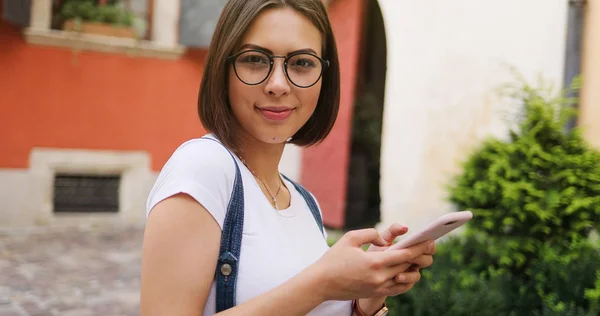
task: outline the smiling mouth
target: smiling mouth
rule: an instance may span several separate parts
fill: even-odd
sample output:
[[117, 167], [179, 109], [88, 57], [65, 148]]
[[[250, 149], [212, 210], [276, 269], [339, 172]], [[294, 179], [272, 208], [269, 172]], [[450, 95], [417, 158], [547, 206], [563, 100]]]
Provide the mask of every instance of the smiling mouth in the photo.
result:
[[257, 110], [267, 119], [273, 121], [282, 121], [286, 119], [290, 116], [294, 109], [295, 108], [277, 107], [266, 107], [262, 108], [256, 107]]

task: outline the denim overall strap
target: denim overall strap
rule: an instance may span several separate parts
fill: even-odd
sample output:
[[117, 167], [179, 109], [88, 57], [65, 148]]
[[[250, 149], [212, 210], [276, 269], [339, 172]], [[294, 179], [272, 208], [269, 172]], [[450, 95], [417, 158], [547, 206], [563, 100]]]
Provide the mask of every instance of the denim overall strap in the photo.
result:
[[[236, 171], [232, 194], [227, 208], [227, 212], [224, 220], [221, 239], [219, 256], [216, 269], [216, 312], [220, 312], [230, 308], [236, 305], [235, 297], [242, 238], [244, 219], [244, 193], [242, 179], [238, 164], [233, 155], [225, 146], [235, 163]], [[206, 137], [202, 138], [214, 141], [222, 145], [219, 141]]]
[[305, 200], [318, 226], [320, 231], [322, 232], [323, 236], [325, 236], [324, 228], [322, 220], [318, 206], [315, 200], [311, 194], [304, 187], [297, 183], [293, 181], [284, 175], [282, 175], [285, 179], [293, 184], [295, 188], [302, 196]]

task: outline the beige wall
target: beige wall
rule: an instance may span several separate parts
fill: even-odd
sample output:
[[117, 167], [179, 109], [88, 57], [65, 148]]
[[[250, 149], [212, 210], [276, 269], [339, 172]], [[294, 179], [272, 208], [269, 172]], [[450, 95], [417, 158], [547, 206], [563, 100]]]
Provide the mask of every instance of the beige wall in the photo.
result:
[[[145, 205], [148, 194], [156, 179], [156, 174], [150, 170], [150, 156], [147, 152], [125, 151], [79, 150], [67, 149], [34, 148], [30, 154], [30, 169], [0, 169], [0, 229], [39, 226], [89, 225], [106, 223], [115, 224], [128, 224], [141, 225], [145, 223]], [[54, 175], [60, 173], [91, 174], [121, 174], [121, 180], [119, 191], [119, 212], [115, 214], [54, 214], [53, 209], [53, 197]]]
[[584, 129], [587, 140], [595, 147], [600, 149], [600, 0], [588, 0], [588, 6], [586, 16], [586, 21], [584, 35], [583, 59], [582, 63], [583, 85], [581, 92], [580, 109], [580, 119], [579, 123]]
[[483, 137], [492, 134], [501, 136], [506, 134], [505, 118], [511, 104], [499, 97], [498, 88], [503, 84], [516, 82], [507, 67], [513, 67], [533, 84], [539, 75], [555, 86], [561, 87], [563, 76], [568, 0], [505, 0], [501, 1], [457, 0], [402, 1], [396, 0], [380, 0], [386, 28], [388, 45], [387, 74], [381, 161], [382, 228], [393, 222], [398, 222], [409, 226], [411, 232], [417, 231], [436, 217], [452, 209], [446, 199], [445, 185], [459, 171], [458, 164]]

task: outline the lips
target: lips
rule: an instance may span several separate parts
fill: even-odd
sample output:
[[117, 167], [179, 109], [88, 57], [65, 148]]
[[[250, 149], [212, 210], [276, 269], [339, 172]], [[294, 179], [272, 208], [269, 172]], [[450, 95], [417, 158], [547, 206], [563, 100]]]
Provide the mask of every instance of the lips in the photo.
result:
[[282, 121], [286, 119], [290, 116], [294, 109], [295, 108], [281, 107], [262, 107], [258, 108], [257, 106], [257, 108], [262, 115], [269, 120], [278, 121]]

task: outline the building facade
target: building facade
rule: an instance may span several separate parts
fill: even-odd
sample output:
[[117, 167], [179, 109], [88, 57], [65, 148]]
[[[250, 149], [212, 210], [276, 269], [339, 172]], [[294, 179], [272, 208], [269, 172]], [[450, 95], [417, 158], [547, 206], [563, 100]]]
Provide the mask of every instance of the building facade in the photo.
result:
[[[0, 112], [0, 127], [0, 227], [11, 227], [46, 225], [65, 225], [102, 222], [115, 223], [143, 223], [146, 197], [158, 173], [170, 155], [182, 142], [206, 134], [196, 115], [196, 103], [207, 46], [219, 13], [225, 2], [220, 0], [206, 1], [140, 0], [147, 23], [144, 35], [136, 39], [126, 39], [69, 32], [52, 27], [55, 1], [49, 0], [18, 1], [4, 0], [0, 5], [0, 12], [3, 18], [0, 24]], [[339, 47], [343, 87], [339, 117], [331, 136], [321, 145], [308, 149], [288, 146], [281, 163], [282, 172], [306, 185], [319, 199], [326, 212], [324, 218], [326, 224], [335, 228], [343, 225], [344, 201], [350, 123], [354, 93], [363, 0], [345, 0], [332, 3], [329, 10]]]
[[[572, 43], [568, 40], [574, 6], [582, 6], [583, 18], [580, 64], [583, 77], [578, 125], [583, 126], [589, 142], [600, 149], [600, 0], [522, 0], [486, 1], [329, 0], [328, 7], [340, 54], [342, 81], [340, 116], [328, 140], [311, 148], [286, 147], [280, 166], [282, 172], [309, 188], [320, 201], [326, 226], [345, 229], [353, 209], [372, 212], [356, 192], [367, 190], [374, 192], [379, 228], [397, 222], [407, 225], [414, 231], [453, 207], [446, 201], [446, 185], [460, 170], [459, 164], [482, 139], [490, 134], [501, 137], [507, 133], [506, 115], [511, 105], [498, 91], [503, 84], [515, 82], [514, 70], [533, 83], [539, 76], [559, 89], [564, 85]], [[79, 35], [52, 29], [52, 0], [19, 1], [22, 5], [15, 8], [15, 1], [4, 0], [0, 10], [4, 19], [0, 22], [0, 111], [0, 189], [0, 226], [55, 225], [98, 221], [143, 223], [145, 198], [164, 163], [179, 143], [206, 133], [196, 116], [196, 100], [207, 48], [214, 25], [225, 0], [131, 0], [147, 18], [144, 39], [133, 41]], [[365, 173], [354, 153], [353, 118], [365, 89], [377, 90], [376, 102], [383, 112], [380, 151], [376, 154], [377, 164], [376, 187], [359, 175]], [[111, 200], [116, 213], [84, 213], [56, 212], [56, 189], [66, 196], [74, 183], [96, 182], [101, 175], [104, 187], [119, 186], [118, 195]], [[57, 188], [57, 180], [68, 189]]]

